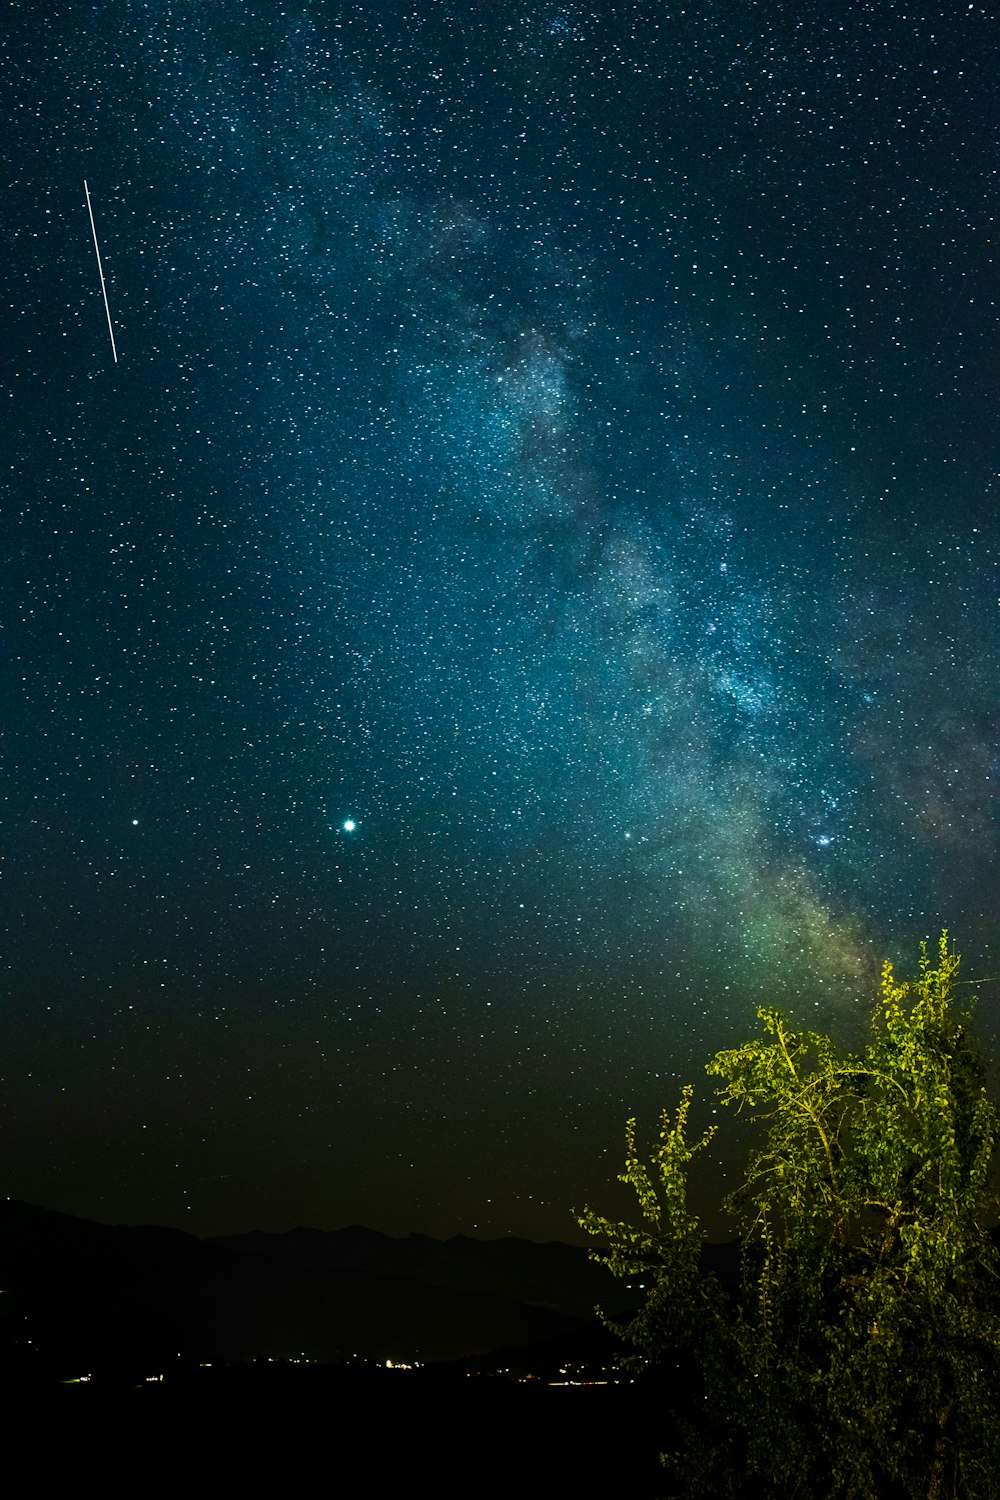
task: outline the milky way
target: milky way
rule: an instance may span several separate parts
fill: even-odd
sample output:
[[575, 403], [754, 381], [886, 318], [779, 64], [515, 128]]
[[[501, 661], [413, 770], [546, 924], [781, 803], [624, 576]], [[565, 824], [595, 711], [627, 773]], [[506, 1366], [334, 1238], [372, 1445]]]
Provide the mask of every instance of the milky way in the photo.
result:
[[[627, 1113], [653, 1117], [712, 1050], [744, 1034], [765, 999], [847, 1038], [863, 1024], [882, 957], [904, 959], [947, 924], [971, 974], [988, 975], [996, 940], [996, 554], [995, 270], [989, 259], [996, 31], [982, 7], [565, 5], [221, 4], [98, 5], [15, 22], [0, 45], [8, 131], [2, 628], [5, 1046], [0, 1142], [10, 1193], [95, 1218], [149, 1219], [204, 1230], [361, 1220], [391, 1231], [570, 1234], [569, 1205], [601, 1193]], [[83, 181], [93, 202], [120, 363], [112, 362]], [[1000, 990], [979, 998], [985, 1031], [996, 1033]]]

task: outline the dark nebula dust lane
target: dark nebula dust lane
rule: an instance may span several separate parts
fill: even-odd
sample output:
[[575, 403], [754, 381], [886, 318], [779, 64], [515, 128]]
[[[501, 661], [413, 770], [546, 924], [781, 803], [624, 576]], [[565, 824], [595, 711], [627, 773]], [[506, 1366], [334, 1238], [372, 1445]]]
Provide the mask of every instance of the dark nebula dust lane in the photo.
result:
[[[392, 1232], [571, 1235], [570, 1205], [596, 1196], [616, 1169], [624, 1116], [654, 1117], [714, 1049], [745, 1034], [765, 999], [846, 1039], [863, 1027], [883, 956], [902, 962], [946, 924], [971, 976], [992, 974], [997, 937], [997, 557], [996, 272], [987, 239], [995, 194], [997, 28], [984, 7], [571, 4], [219, 4], [96, 4], [16, 17], [0, 42], [6, 133], [0, 644], [4, 1046], [0, 1156], [11, 1195], [100, 1219], [151, 1220], [207, 1232], [363, 1221]], [[1000, 992], [982, 987], [979, 1017], [995, 1037]]]

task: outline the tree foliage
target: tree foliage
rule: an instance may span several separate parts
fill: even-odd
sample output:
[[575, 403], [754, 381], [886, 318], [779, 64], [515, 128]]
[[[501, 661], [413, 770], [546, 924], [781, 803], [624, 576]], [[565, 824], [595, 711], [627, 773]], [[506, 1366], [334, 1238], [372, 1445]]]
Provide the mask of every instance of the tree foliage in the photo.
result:
[[677, 1451], [664, 1455], [678, 1495], [775, 1494], [826, 1500], [903, 1496], [979, 1500], [1000, 1494], [1000, 1262], [991, 1229], [998, 1207], [990, 1176], [1000, 1117], [989, 1097], [969, 1014], [954, 997], [959, 960], [944, 933], [934, 963], [922, 944], [916, 977], [901, 984], [887, 962], [868, 1044], [861, 1052], [841, 1052], [826, 1035], [796, 1030], [776, 1008], [759, 1008], [760, 1035], [708, 1062], [721, 1102], [757, 1121], [761, 1141], [750, 1157], [742, 1183], [727, 1201], [741, 1240], [741, 1286], [733, 1300], [703, 1264], [703, 1232], [687, 1201], [688, 1168], [713, 1132], [690, 1143], [686, 1134], [693, 1089], [685, 1087], [676, 1114], [664, 1113], [658, 1142], [646, 1162], [636, 1149], [634, 1120], [627, 1125], [624, 1180], [637, 1193], [639, 1223], [617, 1223], [586, 1209], [579, 1223], [605, 1243], [593, 1256], [619, 1275], [642, 1279], [649, 1288], [644, 1307], [620, 1331], [639, 1351], [633, 1363], [685, 1359], [701, 1381], [701, 1415], [677, 1413]]

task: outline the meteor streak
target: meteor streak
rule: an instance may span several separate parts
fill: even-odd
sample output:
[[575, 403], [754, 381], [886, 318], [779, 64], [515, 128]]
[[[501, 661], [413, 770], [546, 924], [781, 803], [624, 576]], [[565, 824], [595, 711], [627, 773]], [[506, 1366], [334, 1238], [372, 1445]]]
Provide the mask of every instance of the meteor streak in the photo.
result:
[[89, 216], [94, 242], [100, 280], [109, 329], [114, 360], [117, 364], [118, 359], [104, 276], [88, 186], [84, 179], [84, 186]]

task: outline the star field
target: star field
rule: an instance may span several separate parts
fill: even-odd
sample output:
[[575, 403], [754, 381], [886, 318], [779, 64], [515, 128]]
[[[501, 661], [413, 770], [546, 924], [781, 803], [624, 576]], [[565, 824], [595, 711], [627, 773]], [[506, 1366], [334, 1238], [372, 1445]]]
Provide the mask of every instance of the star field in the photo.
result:
[[[209, 1231], [365, 1222], [391, 1232], [571, 1235], [570, 1205], [600, 1192], [628, 1113], [652, 1120], [711, 1051], [745, 1034], [763, 1000], [848, 1037], [863, 1023], [879, 965], [947, 925], [971, 975], [990, 975], [997, 940], [996, 277], [989, 241], [996, 185], [996, 27], [983, 6], [556, 4], [105, 4], [16, 17], [0, 44], [7, 118], [2, 485], [3, 1078], [0, 1147], [10, 1194], [100, 1219], [143, 1219]], [[83, 189], [91, 194], [119, 360], [114, 365]], [[979, 1000], [984, 1032], [996, 1036], [1000, 1001], [987, 985]]]

